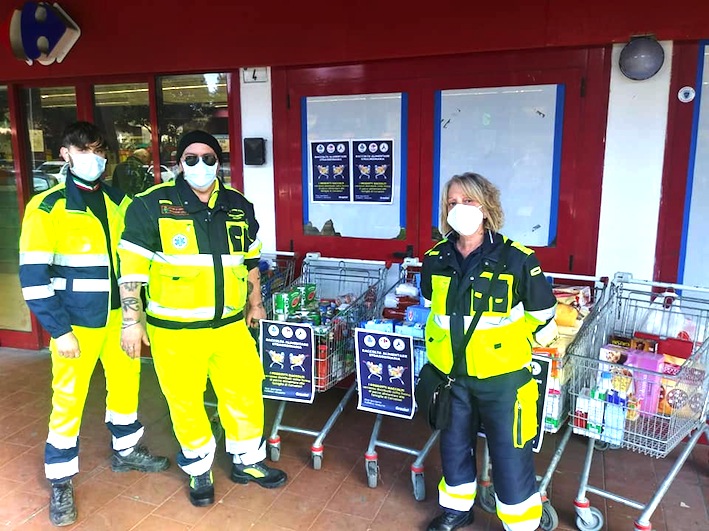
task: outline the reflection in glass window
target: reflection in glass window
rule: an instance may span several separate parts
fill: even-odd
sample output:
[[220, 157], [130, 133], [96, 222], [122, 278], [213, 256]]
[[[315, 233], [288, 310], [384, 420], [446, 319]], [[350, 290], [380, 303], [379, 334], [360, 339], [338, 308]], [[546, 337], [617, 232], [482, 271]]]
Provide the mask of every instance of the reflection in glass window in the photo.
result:
[[435, 140], [439, 153], [434, 169], [434, 184], [433, 227], [435, 237], [440, 221], [440, 195], [444, 184], [453, 175], [469, 172], [478, 173], [486, 177], [500, 189], [505, 221], [502, 233], [528, 246], [552, 246], [556, 237], [561, 144], [561, 126], [563, 118], [564, 87], [560, 85], [538, 85], [531, 86], [476, 88], [457, 90], [445, 90], [438, 93], [436, 103], [438, 127]]
[[222, 176], [225, 183], [231, 184], [231, 170], [229, 152], [228, 93], [228, 75], [220, 73], [207, 73], [162, 77], [158, 81], [158, 118], [160, 141], [160, 164], [176, 175], [179, 171], [176, 150], [178, 140], [185, 133], [191, 130], [199, 129], [209, 132], [217, 138], [223, 151]]
[[5, 329], [19, 331], [31, 331], [31, 324], [29, 311], [24, 301], [19, 283], [18, 268], [18, 262], [20, 223], [17, 184], [18, 177], [15, 173], [13, 152], [11, 142], [11, 126], [10, 121], [7, 88], [0, 86], [0, 291], [3, 295], [3, 302], [0, 306], [0, 329]]
[[77, 120], [75, 87], [52, 87], [50, 88], [31, 88], [23, 90], [23, 98], [27, 123], [27, 134], [26, 145], [29, 151], [26, 155], [29, 165], [33, 170], [31, 189], [32, 194], [44, 191], [65, 180], [67, 166], [61, 158], [59, 152], [61, 145], [61, 135], [66, 127]]
[[[97, 126], [106, 134], [110, 149], [106, 171], [106, 180], [123, 191], [131, 197], [153, 185], [154, 181], [151, 152], [151, 131], [148, 83], [128, 83], [126, 84], [96, 85], [94, 89], [95, 117]], [[170, 172], [166, 170], [160, 174], [163, 180], [170, 178]]]
[[405, 238], [405, 221], [406, 217], [405, 168], [406, 138], [402, 123], [406, 118], [406, 95], [401, 93], [320, 96], [304, 98], [302, 111], [306, 118], [303, 124], [303, 192], [304, 210], [303, 229], [305, 234], [314, 235], [385, 239]]

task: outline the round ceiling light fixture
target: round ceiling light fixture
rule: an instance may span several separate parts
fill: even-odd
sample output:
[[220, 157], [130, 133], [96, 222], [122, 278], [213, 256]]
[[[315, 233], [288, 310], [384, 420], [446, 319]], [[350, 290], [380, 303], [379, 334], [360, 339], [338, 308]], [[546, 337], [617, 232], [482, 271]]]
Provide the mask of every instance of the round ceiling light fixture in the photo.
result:
[[653, 36], [643, 36], [633, 38], [625, 46], [620, 53], [619, 62], [619, 66], [623, 75], [632, 80], [645, 80], [650, 78], [658, 72], [664, 63], [664, 50], [658, 41]]

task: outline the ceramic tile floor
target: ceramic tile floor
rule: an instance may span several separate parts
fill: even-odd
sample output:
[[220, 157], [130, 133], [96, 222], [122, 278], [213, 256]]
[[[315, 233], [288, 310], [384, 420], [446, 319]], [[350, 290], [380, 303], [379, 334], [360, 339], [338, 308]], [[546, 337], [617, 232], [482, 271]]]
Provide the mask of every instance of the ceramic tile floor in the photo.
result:
[[[319, 531], [342, 530], [422, 530], [437, 511], [436, 487], [441, 471], [436, 446], [425, 462], [426, 501], [418, 502], [413, 499], [410, 475], [411, 456], [379, 448], [380, 479], [377, 488], [368, 488], [363, 456], [374, 422], [374, 415], [356, 410], [355, 400], [351, 401], [325, 441], [325, 452], [321, 471], [310, 467], [310, 437], [283, 432], [280, 466], [288, 472], [289, 481], [285, 488], [271, 490], [234, 484], [228, 479], [229, 461], [222, 449], [214, 466], [217, 503], [207, 508], [195, 508], [188, 502], [185, 476], [173, 465], [165, 474], [113, 473], [109, 466], [109, 435], [103, 424], [105, 383], [100, 367], [95, 375], [86, 408], [81, 437], [80, 474], [75, 478], [79, 519], [71, 529], [94, 530], [302, 530]], [[50, 403], [50, 363], [47, 353], [0, 348], [0, 527], [22, 530], [51, 528], [47, 515], [49, 489], [43, 475], [42, 457]], [[709, 527], [709, 467], [706, 446], [696, 447], [651, 520], [656, 531], [706, 531]], [[647, 501], [674, 461], [677, 451], [662, 461], [622, 450], [595, 454], [591, 475], [593, 484], [642, 502]], [[145, 441], [153, 452], [174, 457], [177, 445], [170, 427], [167, 408], [150, 364], [144, 364], [140, 416], [147, 429]], [[559, 515], [559, 530], [576, 530], [573, 503], [585, 454], [586, 439], [573, 436], [551, 483], [550, 498]], [[320, 430], [344, 393], [340, 388], [317, 395], [314, 405], [289, 404], [284, 417], [287, 424]], [[387, 418], [381, 431], [383, 439], [420, 449], [430, 433], [422, 422]], [[637, 511], [590, 495], [592, 505], [602, 511], [608, 531], [632, 530]], [[537, 472], [545, 472], [560, 436], [547, 434], [537, 465]], [[478, 507], [472, 530], [502, 530], [498, 520]], [[267, 400], [267, 427], [272, 421], [276, 404]]]

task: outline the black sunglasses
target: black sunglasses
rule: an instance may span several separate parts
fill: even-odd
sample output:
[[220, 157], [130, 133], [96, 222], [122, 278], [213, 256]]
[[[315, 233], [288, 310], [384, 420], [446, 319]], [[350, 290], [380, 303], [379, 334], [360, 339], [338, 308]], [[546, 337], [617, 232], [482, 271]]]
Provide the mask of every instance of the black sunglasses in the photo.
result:
[[195, 155], [186, 155], [183, 162], [189, 166], [195, 166], [198, 162], [200, 157], [204, 163], [208, 166], [212, 166], [216, 164], [217, 160], [216, 155], [210, 154], [206, 154], [201, 156]]

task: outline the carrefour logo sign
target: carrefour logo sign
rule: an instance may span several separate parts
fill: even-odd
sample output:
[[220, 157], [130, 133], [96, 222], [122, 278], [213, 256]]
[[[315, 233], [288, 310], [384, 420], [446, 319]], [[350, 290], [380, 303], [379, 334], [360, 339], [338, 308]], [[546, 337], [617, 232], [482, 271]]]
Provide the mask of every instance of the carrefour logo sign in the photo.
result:
[[61, 62], [66, 56], [81, 34], [80, 28], [57, 3], [51, 4], [44, 2], [26, 2], [22, 8], [14, 11], [10, 25], [10, 41], [14, 56], [32, 65], [35, 60], [43, 65], [49, 65], [55, 62]]

